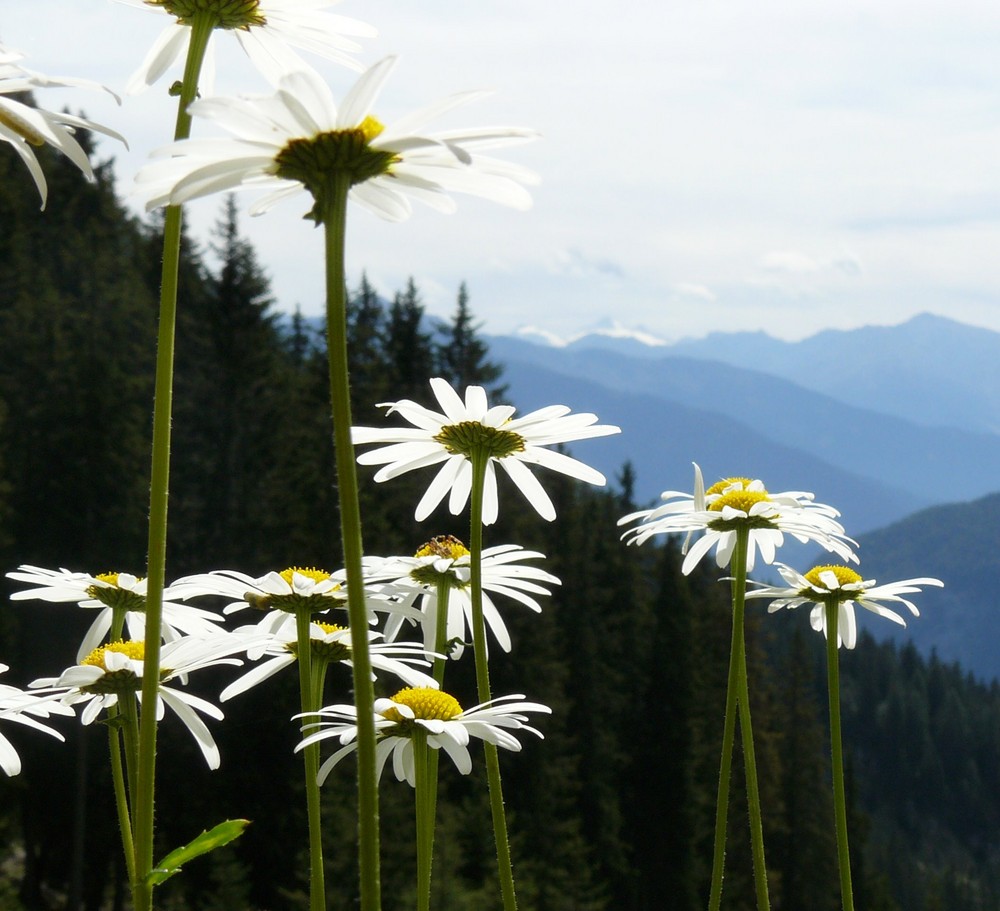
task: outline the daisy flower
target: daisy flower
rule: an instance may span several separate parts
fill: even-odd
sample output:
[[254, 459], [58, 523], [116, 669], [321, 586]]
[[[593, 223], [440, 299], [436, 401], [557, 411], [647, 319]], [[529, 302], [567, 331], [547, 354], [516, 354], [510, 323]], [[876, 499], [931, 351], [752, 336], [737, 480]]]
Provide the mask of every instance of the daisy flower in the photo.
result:
[[[379, 641], [383, 636], [375, 632], [368, 632], [371, 665], [376, 669], [393, 674], [411, 686], [437, 688], [433, 678], [410, 665], [430, 666], [422, 646], [415, 643], [402, 643], [394, 644]], [[224, 702], [271, 677], [286, 667], [293, 665], [297, 659], [297, 639], [295, 627], [290, 625], [268, 637], [262, 653], [267, 658], [228, 686], [220, 695], [220, 701]], [[353, 667], [351, 659], [352, 651], [351, 634], [349, 628], [313, 621], [310, 625], [310, 642], [314, 667], [319, 661], [325, 665], [338, 661]]]
[[[266, 613], [256, 628], [267, 636], [283, 633], [287, 627], [294, 630], [294, 615], [302, 611], [314, 614], [337, 608], [347, 608], [347, 593], [342, 572], [336, 575], [316, 568], [290, 567], [280, 572], [272, 571], [258, 578], [233, 570], [222, 570], [180, 578], [169, 587], [170, 595], [184, 600], [202, 596], [221, 596], [230, 602], [222, 609], [226, 615], [250, 608]], [[399, 611], [415, 618], [419, 616], [419, 611], [395, 603], [375, 591], [366, 592], [366, 601], [372, 623], [375, 618], [374, 611], [393, 612]], [[260, 651], [250, 657], [259, 657], [264, 651], [262, 646]]]
[[[84, 638], [77, 656], [78, 661], [88, 654], [102, 642], [111, 628], [115, 612], [124, 612], [125, 623], [130, 636], [135, 639], [144, 639], [147, 580], [128, 573], [114, 572], [94, 575], [62, 569], [52, 570], [23, 564], [17, 570], [6, 574], [8, 578], [37, 587], [15, 592], [10, 596], [12, 601], [35, 599], [51, 602], [75, 602], [82, 608], [99, 610], [98, 614]], [[218, 631], [222, 617], [205, 610], [173, 602], [174, 594], [168, 587], [163, 594], [162, 635], [167, 643], [184, 635], [207, 636]]]
[[[813, 493], [798, 491], [769, 493], [761, 481], [738, 477], [723, 479], [706, 490], [700, 468], [695, 462], [694, 494], [677, 491], [666, 491], [660, 496], [666, 503], [654, 509], [635, 512], [620, 519], [619, 526], [638, 520], [640, 524], [622, 535], [632, 543], [641, 544], [656, 534], [684, 532], [686, 536], [682, 551], [686, 556], [681, 569], [687, 575], [714, 546], [717, 566], [729, 566], [740, 526], [749, 529], [748, 570], [753, 570], [757, 551], [765, 563], [772, 563], [786, 533], [803, 543], [811, 541], [847, 560], [858, 562], [850, 545], [856, 545], [836, 519], [840, 513], [828, 505], [815, 503]], [[691, 545], [691, 538], [699, 532], [705, 533]]]
[[[49, 698], [25, 692], [13, 686], [0, 683], [0, 720], [15, 722], [44, 732], [63, 742], [63, 736], [56, 730], [36, 719], [47, 718], [51, 715], [75, 715], [73, 709]], [[0, 768], [9, 776], [14, 776], [20, 773], [21, 769], [20, 759], [13, 744], [0, 732]], [[0, 673], [5, 673], [9, 668], [4, 664], [0, 664]]]
[[[362, 67], [351, 55], [362, 48], [348, 36], [371, 37], [378, 34], [373, 27], [357, 20], [325, 12], [325, 8], [336, 4], [339, 0], [245, 0], [236, 3], [227, 0], [117, 0], [130, 6], [166, 13], [175, 20], [164, 28], [138, 69], [130, 78], [127, 89], [130, 94], [139, 93], [154, 83], [177, 62], [186, 58], [191, 37], [193, 16], [199, 11], [213, 14], [217, 22], [216, 27], [232, 34], [255, 66], [273, 84], [287, 71], [305, 69], [308, 65], [292, 48], [304, 50], [356, 70]], [[204, 90], [212, 81], [209, 71], [202, 81]]]
[[[160, 678], [156, 711], [158, 720], [163, 717], [165, 705], [173, 711], [193, 735], [210, 768], [215, 770], [220, 764], [219, 750], [199, 713], [220, 721], [224, 716], [219, 708], [201, 697], [167, 685], [172, 681], [186, 683], [188, 675], [204, 668], [226, 664], [241, 665], [243, 661], [230, 656], [246, 649], [245, 636], [231, 633], [221, 633], [207, 639], [190, 636], [167, 643], [161, 649]], [[76, 665], [67, 669], [57, 678], [43, 678], [33, 681], [29, 686], [50, 693], [61, 693], [64, 705], [83, 705], [81, 720], [85, 725], [93, 722], [103, 710], [119, 704], [120, 699], [141, 698], [144, 657], [144, 642], [140, 640], [121, 640], [95, 649]]]
[[903, 605], [915, 616], [920, 616], [917, 607], [904, 596], [921, 592], [920, 586], [943, 586], [943, 582], [934, 578], [915, 578], [877, 586], [876, 580], [865, 580], [854, 570], [842, 565], [823, 565], [815, 567], [803, 575], [783, 564], [777, 562], [776, 566], [785, 581], [785, 587], [753, 583], [759, 587], [747, 592], [746, 598], [770, 598], [769, 612], [811, 604], [810, 622], [813, 629], [827, 633], [827, 605], [836, 605], [838, 609], [837, 624], [838, 644], [850, 649], [856, 647], [857, 629], [854, 607], [859, 606], [905, 627], [905, 620], [897, 613], [884, 606], [885, 603]]
[[409, 400], [381, 404], [389, 414], [398, 413], [414, 426], [410, 428], [351, 428], [354, 444], [386, 443], [390, 444], [358, 456], [359, 464], [384, 466], [373, 476], [378, 483], [416, 469], [444, 463], [417, 506], [415, 516], [418, 522], [428, 517], [447, 494], [450, 513], [459, 515], [469, 498], [472, 481], [472, 454], [479, 452], [487, 455], [483, 511], [483, 524], [495, 523], [499, 512], [495, 466], [499, 464], [540, 516], [548, 521], [555, 519], [555, 506], [527, 465], [538, 465], [600, 486], [607, 482], [603, 474], [575, 459], [546, 447], [571, 441], [620, 433], [618, 426], [596, 424], [597, 417], [591, 413], [571, 414], [568, 406], [549, 406], [515, 419], [515, 407], [504, 405], [489, 406], [485, 390], [478, 385], [466, 388], [464, 402], [444, 378], [433, 378], [430, 382], [442, 412], [436, 412]]
[[[397, 779], [415, 786], [415, 774], [412, 735], [415, 729], [422, 729], [431, 748], [442, 749], [449, 755], [461, 774], [470, 774], [472, 765], [467, 743], [474, 737], [511, 751], [520, 751], [522, 745], [510, 731], [525, 730], [542, 738], [542, 733], [527, 725], [526, 711], [551, 714], [551, 709], [541, 704], [517, 701], [525, 698], [520, 695], [501, 697], [463, 711], [458, 701], [448, 693], [432, 688], [405, 688], [389, 699], [384, 698], [375, 700], [376, 756], [377, 776], [380, 777], [388, 758], [392, 756], [394, 773]], [[320, 721], [305, 725], [303, 729], [320, 728], [300, 741], [296, 751], [327, 738], [337, 738], [342, 746], [321, 765], [318, 778], [321, 785], [339, 761], [357, 748], [357, 715], [354, 705], [334, 705], [319, 710]]]
[[[447, 535], [433, 538], [419, 549], [413, 557], [396, 557], [385, 560], [371, 575], [373, 581], [385, 579], [406, 605], [419, 603], [425, 650], [434, 651], [438, 613], [438, 591], [441, 581], [447, 583], [449, 590], [446, 636], [450, 657], [458, 659], [464, 650], [464, 639], [472, 634], [472, 603], [469, 592], [471, 575], [470, 552], [456, 537]], [[508, 653], [511, 649], [510, 636], [498, 610], [488, 593], [500, 594], [520, 602], [535, 612], [541, 612], [541, 607], [533, 595], [549, 595], [551, 591], [539, 584], [560, 585], [560, 579], [538, 567], [521, 561], [544, 559], [544, 554], [524, 550], [518, 545], [501, 545], [484, 549], [482, 557], [483, 603], [484, 620], [502, 649]], [[384, 635], [391, 642], [398, 634], [404, 618], [400, 613], [387, 619]]]
[[45, 209], [47, 201], [47, 184], [34, 150], [47, 144], [66, 156], [90, 181], [94, 181], [94, 173], [86, 153], [72, 134], [77, 128], [93, 131], [118, 140], [127, 146], [126, 140], [119, 133], [94, 121], [66, 113], [52, 112], [9, 96], [13, 94], [30, 92], [35, 89], [77, 87], [108, 90], [97, 83], [86, 80], [63, 77], [51, 77], [23, 68], [17, 63], [24, 55], [0, 45], [0, 139], [11, 146], [27, 167], [41, 198], [41, 210]]
[[405, 219], [411, 212], [409, 196], [447, 213], [456, 207], [447, 192], [465, 192], [518, 208], [530, 207], [530, 196], [520, 184], [535, 181], [534, 175], [523, 168], [479, 154], [480, 150], [535, 138], [534, 131], [502, 127], [422, 133], [428, 120], [479, 96], [480, 92], [455, 95], [386, 127], [369, 113], [396, 61], [392, 56], [372, 66], [360, 77], [338, 108], [327, 84], [312, 70], [295, 71], [281, 78], [275, 95], [234, 98], [206, 98], [188, 107], [193, 116], [213, 120], [233, 137], [179, 141], [154, 153], [155, 160], [136, 175], [140, 193], [148, 199], [147, 209], [182, 203], [217, 192], [245, 188], [269, 191], [250, 208], [251, 214], [261, 214], [280, 201], [309, 190], [316, 202], [309, 216], [321, 222], [336, 177], [350, 180], [350, 198], [391, 222]]

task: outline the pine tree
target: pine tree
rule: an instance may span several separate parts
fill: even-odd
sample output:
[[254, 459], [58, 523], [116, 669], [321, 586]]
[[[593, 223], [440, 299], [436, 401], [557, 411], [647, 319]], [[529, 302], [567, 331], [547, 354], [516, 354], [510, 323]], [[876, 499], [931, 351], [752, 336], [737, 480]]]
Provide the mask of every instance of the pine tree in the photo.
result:
[[434, 372], [434, 351], [430, 334], [424, 327], [424, 306], [414, 280], [409, 278], [405, 291], [395, 295], [385, 328], [383, 344], [389, 393], [389, 400], [410, 399], [425, 404], [433, 399], [427, 382]]
[[488, 345], [477, 335], [483, 324], [475, 322], [470, 308], [467, 286], [463, 281], [459, 289], [456, 310], [449, 324], [438, 324], [437, 330], [440, 340], [435, 345], [436, 373], [448, 380], [456, 389], [461, 390], [470, 385], [480, 385], [486, 388], [491, 401], [496, 402], [503, 398], [507, 389], [506, 385], [497, 385], [504, 369], [499, 365], [488, 360]]

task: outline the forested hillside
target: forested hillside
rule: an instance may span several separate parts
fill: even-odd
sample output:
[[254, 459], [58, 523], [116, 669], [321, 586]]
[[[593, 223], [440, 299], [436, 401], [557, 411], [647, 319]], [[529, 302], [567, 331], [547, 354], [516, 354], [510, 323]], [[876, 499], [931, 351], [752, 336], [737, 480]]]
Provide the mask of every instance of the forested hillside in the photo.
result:
[[[539, 615], [505, 604], [515, 649], [491, 661], [496, 693], [521, 692], [555, 710], [539, 724], [546, 738], [503, 760], [521, 905], [533, 911], [688, 911], [705, 906], [729, 638], [728, 587], [710, 567], [683, 578], [674, 547], [624, 547], [615, 521], [632, 508], [633, 471], [625, 464], [607, 492], [550, 477], [558, 518], [551, 526], [521, 506], [517, 490], [501, 490], [501, 521], [487, 530], [487, 544], [515, 543], [540, 550], [562, 583]], [[144, 571], [155, 288], [159, 276], [157, 227], [131, 220], [113, 195], [109, 167], [89, 186], [70, 165], [46, 158], [53, 202], [43, 214], [11, 156], [0, 156], [0, 566], [5, 572], [23, 563], [90, 571]], [[221, 213], [212, 256], [189, 242], [182, 277], [168, 576], [232, 567], [255, 575], [292, 565], [338, 567], [338, 540], [323, 341], [302, 319], [280, 319], [257, 254], [242, 239], [231, 203]], [[1000, 821], [1000, 689], [983, 687], [956, 668], [867, 640], [843, 658], [845, 720], [853, 784], [852, 827], [857, 905], [866, 911], [988, 911], [1000, 903], [997, 850]], [[303, 820], [293, 674], [227, 703], [225, 722], [212, 725], [224, 756], [221, 770], [209, 773], [187, 735], [167, 719], [161, 741], [158, 837], [172, 847], [225, 817], [246, 816], [254, 822], [240, 841], [193, 864], [161, 891], [163, 909], [278, 911], [305, 907]], [[788, 911], [836, 911], [837, 899], [821, 650], [804, 613], [766, 617], [761, 610], [750, 617], [749, 659], [773, 906]], [[0, 778], [0, 908], [120, 909], [123, 892], [103, 728], [64, 724], [66, 744], [13, 731], [26, 770], [15, 779]], [[426, 401], [429, 375], [484, 385], [502, 397], [504, 377], [477, 335], [473, 289], [458, 288], [454, 318], [438, 327], [427, 319], [414, 283], [386, 302], [360, 277], [352, 291], [350, 332], [356, 423], [383, 422], [375, 403], [407, 397]], [[482, 782], [445, 775], [435, 869], [436, 906], [447, 911], [497, 908], [488, 808]], [[0, 656], [18, 686], [69, 665], [87, 620], [75, 608], [6, 602], [12, 587], [4, 579]], [[362, 471], [366, 552], [410, 554], [434, 534], [468, 535], [461, 521], [441, 512], [419, 526], [411, 517], [425, 478], [418, 473], [381, 486]], [[344, 762], [324, 787], [330, 907], [352, 907], [355, 884], [353, 767]], [[386, 775], [382, 783], [385, 908], [412, 908], [412, 791]], [[734, 788], [725, 908], [740, 911], [754, 904], [739, 786]], [[472, 669], [461, 662], [457, 696], [474, 703]], [[330, 702], [346, 697], [347, 674], [330, 682]], [[231, 677], [219, 671], [205, 693], [214, 697]]]

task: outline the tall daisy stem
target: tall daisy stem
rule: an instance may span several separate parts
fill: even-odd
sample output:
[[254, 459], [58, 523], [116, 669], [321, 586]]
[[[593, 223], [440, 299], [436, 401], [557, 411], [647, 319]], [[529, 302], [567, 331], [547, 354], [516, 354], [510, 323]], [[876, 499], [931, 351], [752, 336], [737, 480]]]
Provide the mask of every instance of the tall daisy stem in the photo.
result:
[[[429, 911], [430, 907], [434, 836], [435, 827], [433, 797], [430, 790], [432, 772], [429, 761], [432, 754], [436, 755], [437, 751], [428, 748], [426, 732], [416, 729], [412, 735], [414, 759], [417, 868], [417, 911]], [[433, 773], [436, 778], [436, 763]]]
[[[303, 748], [310, 866], [310, 911], [326, 911], [325, 884], [323, 860], [320, 789], [317, 779], [318, 773], [320, 748], [317, 742]], [[319, 694], [315, 692], [311, 642], [311, 612], [303, 610], [296, 613], [297, 651], [296, 655], [299, 673], [301, 711], [307, 719], [320, 708]]]
[[732, 601], [733, 609], [731, 645], [717, 801], [712, 875], [708, 911], [719, 911], [722, 897], [732, 757], [737, 711], [739, 715], [744, 753], [758, 909], [769, 908], [764, 860], [760, 807], [756, 776], [756, 767], [749, 707], [745, 652], [744, 617], [749, 529], [739, 526], [732, 561]]
[[113, 714], [109, 708], [108, 728], [109, 747], [113, 787], [115, 798], [117, 815], [129, 882], [135, 881], [134, 865], [135, 861], [132, 828], [122, 755], [122, 740], [120, 726], [123, 719], [115, 707]]
[[[476, 452], [471, 456], [472, 472], [470, 515], [470, 551], [472, 622], [478, 698], [481, 704], [488, 702], [491, 698], [483, 605], [482, 573], [483, 528], [482, 523], [485, 476], [489, 458], [486, 453]], [[498, 868], [504, 911], [516, 911], [517, 905], [504, 805], [497, 746], [484, 740], [484, 745], [492, 819], [496, 845]]]
[[[744, 629], [744, 617], [746, 582], [747, 542], [740, 551], [739, 535], [737, 549], [742, 556], [742, 560], [734, 556], [734, 579], [732, 583], [734, 628], [739, 625], [740, 652], [737, 672], [738, 686], [737, 702], [743, 751], [755, 886], [758, 911], [766, 911], [770, 908], [762, 826], [762, 816], [758, 785], [755, 752], [752, 729], [747, 671]], [[744, 536], [748, 539], [748, 531], [740, 529]]]
[[[132, 879], [133, 900], [137, 911], [152, 911], [152, 887], [146, 882], [153, 863], [154, 806], [157, 690], [159, 679], [162, 597], [165, 584], [171, 419], [177, 289], [181, 234], [181, 208], [172, 205], [166, 209], [155, 378], [149, 520], [146, 626], [143, 684], [143, 703], [150, 710], [142, 712], [139, 730], [137, 791], [134, 795], [134, 842], [135, 860]], [[215, 12], [197, 12], [192, 18], [190, 39], [176, 121], [174, 140], [186, 139], [190, 134], [191, 120], [186, 108], [196, 97], [199, 74], [209, 39], [218, 20]]]
[[327, 337], [330, 391], [344, 561], [347, 581], [349, 622], [351, 632], [353, 677], [358, 724], [358, 767], [359, 851], [361, 911], [378, 911], [381, 906], [380, 886], [379, 819], [374, 718], [374, 695], [368, 635], [368, 619], [364, 593], [361, 520], [351, 429], [352, 424], [347, 353], [345, 250], [347, 196], [350, 186], [349, 177], [337, 177], [332, 180], [322, 213], [325, 230], [326, 259]]
[[[108, 738], [113, 789], [115, 795], [116, 809], [129, 882], [135, 881], [135, 866], [134, 846], [128, 789], [126, 784], [122, 753], [123, 745], [123, 735], [122, 730], [125, 720], [118, 705], [108, 707], [107, 715]], [[113, 608], [112, 620], [108, 641], [113, 642], [121, 638], [126, 612], [124, 608]]]
[[854, 911], [853, 895], [848, 838], [846, 801], [841, 725], [839, 673], [838, 627], [839, 605], [831, 601], [825, 605], [827, 625], [827, 662], [829, 707], [831, 734], [832, 776], [833, 781], [835, 820], [843, 911]]

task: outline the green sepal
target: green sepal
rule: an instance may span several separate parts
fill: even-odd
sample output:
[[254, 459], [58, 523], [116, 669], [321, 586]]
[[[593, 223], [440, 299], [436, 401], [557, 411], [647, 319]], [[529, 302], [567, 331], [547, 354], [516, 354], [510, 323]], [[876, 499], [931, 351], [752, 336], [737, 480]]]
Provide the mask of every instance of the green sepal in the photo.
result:
[[157, 885], [179, 872], [183, 864], [218, 847], [224, 846], [240, 836], [250, 821], [243, 819], [225, 821], [202, 833], [188, 844], [172, 851], [157, 865], [150, 872], [146, 878], [147, 883], [151, 886]]

